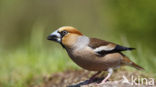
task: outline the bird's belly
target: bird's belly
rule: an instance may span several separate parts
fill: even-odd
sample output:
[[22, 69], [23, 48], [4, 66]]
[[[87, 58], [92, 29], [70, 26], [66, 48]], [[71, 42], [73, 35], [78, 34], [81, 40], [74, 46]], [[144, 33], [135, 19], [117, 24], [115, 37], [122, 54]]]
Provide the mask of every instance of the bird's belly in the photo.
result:
[[[69, 54], [69, 55], [74, 62], [81, 67], [88, 70], [95, 71], [101, 71], [106, 70], [110, 67], [114, 67], [119, 65], [120, 63], [120, 58], [116, 58], [116, 60], [112, 60], [112, 59], [106, 56], [104, 57], [98, 57], [94, 54], [90, 52], [86, 51], [79, 51], [81, 52], [76, 52], [76, 55], [75, 53], [71, 54]], [[115, 55], [117, 54], [113, 54], [111, 55]], [[82, 55], [79, 55], [80, 54]]]
[[83, 68], [88, 70], [97, 71], [106, 70], [108, 67], [103, 63], [101, 62], [100, 64], [100, 61], [95, 60], [91, 59], [94, 57], [90, 57], [89, 59], [84, 57], [73, 57], [75, 58], [71, 58], [76, 64]]

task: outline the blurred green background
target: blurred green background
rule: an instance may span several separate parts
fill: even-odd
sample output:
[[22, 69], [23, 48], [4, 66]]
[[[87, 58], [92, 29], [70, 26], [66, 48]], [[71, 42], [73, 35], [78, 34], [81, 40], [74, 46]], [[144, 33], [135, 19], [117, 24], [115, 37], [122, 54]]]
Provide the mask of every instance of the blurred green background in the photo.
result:
[[80, 30], [84, 34], [91, 37], [95, 37], [103, 39], [117, 43], [125, 46], [129, 46], [137, 48], [137, 50], [132, 52], [125, 52], [130, 58], [132, 60], [145, 68], [145, 72], [156, 74], [156, 45], [155, 47], [156, 39], [156, 1], [152, 0], [0, 0], [0, 87], [25, 87], [34, 85], [38, 84], [42, 81], [42, 77], [49, 74], [67, 69], [75, 69], [80, 68], [72, 62], [65, 51], [59, 44], [49, 41], [46, 39], [49, 34], [56, 29], [62, 26], [67, 25], [73, 26]]

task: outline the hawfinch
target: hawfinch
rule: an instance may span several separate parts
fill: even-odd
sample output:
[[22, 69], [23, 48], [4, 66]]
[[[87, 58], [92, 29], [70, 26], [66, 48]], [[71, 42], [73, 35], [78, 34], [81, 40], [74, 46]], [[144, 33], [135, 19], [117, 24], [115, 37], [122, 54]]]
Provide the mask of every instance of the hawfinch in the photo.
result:
[[114, 69], [120, 66], [127, 65], [131, 66], [138, 69], [143, 69], [143, 68], [133, 62], [126, 56], [121, 52], [124, 51], [133, 50], [134, 48], [125, 47], [114, 43], [103, 40], [102, 40], [95, 38], [90, 38], [84, 35], [79, 31], [75, 28], [70, 26], [63, 26], [55, 31], [49, 35], [47, 39], [50, 40], [57, 42], [61, 44], [63, 48], [65, 48], [67, 52], [70, 57], [75, 63], [81, 67], [90, 71], [99, 71], [89, 79], [89, 82], [93, 80], [95, 77], [95, 76], [99, 74], [103, 71], [108, 71], [108, 75], [106, 77], [100, 84], [101, 84], [105, 83], [112, 74]]

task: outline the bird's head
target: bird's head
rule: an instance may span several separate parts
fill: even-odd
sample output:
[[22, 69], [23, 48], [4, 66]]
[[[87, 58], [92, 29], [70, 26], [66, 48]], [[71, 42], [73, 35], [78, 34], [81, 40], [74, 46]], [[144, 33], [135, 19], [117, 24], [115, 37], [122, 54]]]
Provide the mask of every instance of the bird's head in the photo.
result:
[[82, 33], [75, 28], [70, 26], [64, 26], [62, 27], [61, 27], [53, 32], [53, 33], [50, 34], [47, 39], [50, 40], [57, 42], [63, 45], [64, 48], [64, 46], [68, 47], [72, 46], [76, 41], [78, 37], [84, 35]]

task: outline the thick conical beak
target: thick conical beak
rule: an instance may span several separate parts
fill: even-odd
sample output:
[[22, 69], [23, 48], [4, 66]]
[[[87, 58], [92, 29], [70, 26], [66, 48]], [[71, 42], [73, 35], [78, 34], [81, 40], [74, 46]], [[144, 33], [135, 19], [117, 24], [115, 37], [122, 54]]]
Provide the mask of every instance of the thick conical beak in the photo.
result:
[[60, 32], [59, 34], [57, 30], [55, 31], [48, 36], [47, 39], [50, 40], [55, 41], [60, 43], [61, 41], [61, 37]]

